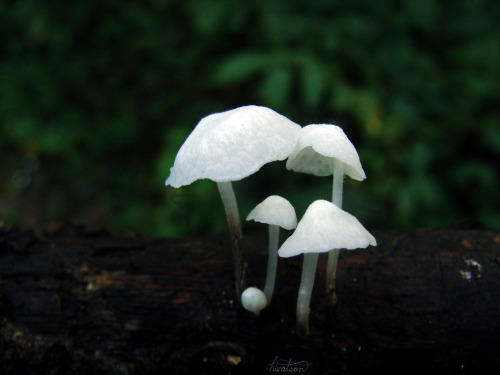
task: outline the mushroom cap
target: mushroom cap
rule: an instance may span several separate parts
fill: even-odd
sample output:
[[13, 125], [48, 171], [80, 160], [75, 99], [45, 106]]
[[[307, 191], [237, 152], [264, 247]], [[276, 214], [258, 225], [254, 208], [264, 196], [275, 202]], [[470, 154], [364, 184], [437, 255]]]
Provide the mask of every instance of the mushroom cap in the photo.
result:
[[263, 291], [255, 287], [250, 287], [245, 289], [241, 296], [241, 301], [244, 308], [248, 310], [257, 314], [267, 306], [267, 299]]
[[300, 135], [294, 151], [290, 154], [285, 168], [300, 172], [321, 176], [333, 175], [335, 159], [344, 164], [344, 174], [356, 180], [364, 180], [366, 176], [361, 164], [357, 151], [340, 127], [329, 124], [313, 124], [305, 126], [301, 130]]
[[274, 111], [265, 107], [251, 105], [209, 115], [200, 121], [181, 147], [176, 157], [170, 174], [165, 183], [176, 188], [190, 184], [196, 180], [207, 178], [217, 182], [224, 182], [240, 180], [256, 172], [265, 164], [269, 162], [286, 159], [293, 150], [300, 133], [300, 126]]
[[297, 219], [295, 211], [293, 207], [288, 200], [280, 196], [273, 195], [268, 197], [254, 208], [248, 215], [246, 219], [247, 221], [252, 220], [266, 224], [273, 225], [277, 225], [285, 229], [291, 230], [297, 227]]
[[350, 249], [365, 248], [369, 245], [376, 246], [376, 240], [362, 225], [354, 216], [341, 209], [331, 202], [324, 200], [317, 200], [309, 206], [294, 232], [283, 244], [278, 252], [279, 256], [284, 257], [289, 257], [305, 253], [316, 253], [327, 252], [333, 249]]

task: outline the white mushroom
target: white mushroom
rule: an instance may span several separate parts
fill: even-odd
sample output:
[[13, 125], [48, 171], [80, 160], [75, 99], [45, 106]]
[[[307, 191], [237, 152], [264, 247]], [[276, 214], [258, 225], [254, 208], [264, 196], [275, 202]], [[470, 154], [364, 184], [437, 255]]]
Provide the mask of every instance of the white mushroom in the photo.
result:
[[268, 264], [264, 292], [267, 299], [267, 306], [271, 303], [275, 285], [277, 265], [279, 237], [279, 227], [289, 230], [294, 229], [297, 225], [297, 220], [294, 208], [287, 199], [274, 195], [267, 198], [256, 206], [247, 216], [246, 220], [252, 220], [266, 224], [269, 224], [269, 243]]
[[234, 258], [237, 296], [243, 290], [245, 269], [241, 245], [242, 234], [241, 225], [237, 204], [231, 182], [242, 179], [259, 170], [264, 164], [274, 161], [286, 159], [294, 148], [301, 127], [285, 117], [266, 107], [254, 106], [244, 106], [224, 112], [212, 114], [204, 118], [200, 121], [181, 147], [177, 154], [170, 175], [164, 183], [175, 188], [190, 184], [196, 180], [206, 178], [216, 181], [225, 210], [229, 226]]
[[289, 257], [304, 254], [303, 267], [297, 302], [297, 328], [300, 335], [307, 336], [309, 328], [308, 324], [309, 308], [319, 253], [327, 252], [333, 248], [342, 249], [350, 249], [365, 248], [370, 245], [376, 246], [376, 240], [361, 224], [354, 216], [344, 211], [332, 203], [325, 200], [317, 200], [309, 206], [293, 234], [283, 243], [278, 252], [280, 257]]
[[243, 307], [247, 310], [252, 312], [256, 315], [259, 315], [260, 311], [264, 309], [267, 305], [266, 295], [259, 289], [255, 287], [250, 287], [245, 289], [241, 296], [241, 300]]
[[[333, 175], [333, 183], [332, 202], [342, 209], [343, 184], [344, 174], [356, 180], [364, 180], [366, 176], [361, 165], [358, 153], [341, 128], [335, 125], [327, 124], [312, 124], [302, 128], [300, 136], [295, 149], [287, 160], [286, 168], [296, 171], [321, 176], [326, 176]], [[335, 278], [339, 252], [337, 248], [330, 251], [328, 258], [326, 278], [327, 282], [326, 289], [330, 296], [331, 303], [335, 304]]]

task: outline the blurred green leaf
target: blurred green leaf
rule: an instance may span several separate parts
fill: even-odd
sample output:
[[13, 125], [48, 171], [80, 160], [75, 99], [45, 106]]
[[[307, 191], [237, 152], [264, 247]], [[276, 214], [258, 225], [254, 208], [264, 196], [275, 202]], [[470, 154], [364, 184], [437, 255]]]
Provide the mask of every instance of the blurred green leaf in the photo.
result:
[[268, 70], [265, 75], [264, 79], [259, 88], [260, 97], [262, 98], [263, 102], [269, 103], [269, 106], [273, 108], [284, 108], [289, 99], [290, 92], [290, 88], [292, 81], [291, 71], [285, 67], [275, 67]]
[[265, 69], [269, 62], [269, 58], [262, 53], [258, 52], [243, 52], [227, 59], [219, 66], [218, 66], [213, 79], [215, 84], [225, 86], [237, 84], [245, 81], [256, 76], [258, 74], [264, 72]]
[[333, 75], [331, 71], [327, 69], [320, 64], [318, 64], [313, 61], [307, 61], [301, 67], [302, 83], [300, 95], [303, 99], [305, 106], [311, 108], [317, 108], [320, 104], [324, 95], [332, 84], [331, 80]]

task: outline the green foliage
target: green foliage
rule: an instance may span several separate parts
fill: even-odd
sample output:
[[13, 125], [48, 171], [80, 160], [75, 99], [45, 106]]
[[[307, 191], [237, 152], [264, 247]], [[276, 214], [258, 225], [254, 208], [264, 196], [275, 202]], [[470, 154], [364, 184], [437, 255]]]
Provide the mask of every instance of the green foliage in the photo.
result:
[[[248, 104], [267, 105], [298, 123], [334, 123], [341, 126], [357, 148], [368, 179], [362, 183], [346, 180], [344, 207], [369, 227], [404, 228], [441, 225], [475, 219], [492, 228], [500, 228], [498, 167], [500, 150], [499, 102], [500, 94], [500, 3], [484, 0], [447, 3], [433, 0], [415, 2], [270, 0], [245, 1], [171, 0], [126, 3], [102, 1], [40, 3], [28, 0], [0, 4], [0, 55], [0, 220], [16, 224], [41, 226], [52, 220], [66, 220], [89, 225], [103, 225], [117, 231], [139, 231], [151, 235], [213, 234], [226, 231], [224, 213], [214, 184], [205, 180], [177, 190], [163, 186], [179, 147], [198, 121], [208, 114]], [[296, 206], [299, 216], [314, 199], [330, 199], [331, 179], [286, 172], [284, 163], [274, 163], [235, 185], [243, 221], [251, 208], [270, 194], [282, 194]]]

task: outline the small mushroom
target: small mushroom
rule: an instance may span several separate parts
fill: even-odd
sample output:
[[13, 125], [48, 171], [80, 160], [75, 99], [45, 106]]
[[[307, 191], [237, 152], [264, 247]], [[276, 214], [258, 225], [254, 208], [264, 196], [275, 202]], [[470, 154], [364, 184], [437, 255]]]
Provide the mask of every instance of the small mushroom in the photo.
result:
[[303, 267], [297, 302], [297, 330], [300, 335], [307, 336], [309, 329], [308, 319], [310, 308], [309, 308], [319, 253], [327, 252], [333, 248], [340, 249], [350, 249], [365, 248], [369, 245], [376, 246], [376, 240], [361, 224], [354, 216], [344, 211], [331, 202], [324, 200], [317, 200], [309, 206], [293, 234], [283, 243], [278, 252], [280, 257], [291, 257], [304, 253]]
[[255, 315], [259, 315], [260, 311], [264, 309], [267, 305], [267, 300], [265, 294], [259, 289], [255, 287], [250, 287], [245, 289], [241, 296], [241, 302], [244, 308], [249, 311], [253, 312]]
[[256, 206], [247, 216], [246, 220], [252, 220], [266, 224], [269, 224], [269, 245], [268, 264], [264, 292], [267, 299], [267, 306], [271, 303], [275, 285], [278, 255], [279, 233], [279, 227], [289, 230], [294, 229], [297, 225], [297, 220], [294, 208], [288, 200], [276, 195], [272, 195], [267, 198]]
[[236, 292], [239, 297], [244, 285], [245, 262], [241, 248], [242, 233], [237, 203], [231, 182], [240, 180], [258, 171], [264, 164], [274, 161], [286, 159], [292, 151], [297, 141], [300, 130], [300, 126], [269, 108], [257, 106], [244, 106], [224, 112], [212, 114], [202, 119], [188, 137], [177, 153], [175, 160], [165, 184], [176, 188], [190, 184], [196, 180], [208, 178], [216, 182], [222, 199], [230, 231], [235, 269]]
[[[367, 177], [361, 165], [357, 151], [340, 127], [329, 124], [312, 124], [302, 128], [300, 136], [295, 149], [289, 157], [286, 164], [287, 169], [320, 176], [326, 176], [333, 175], [332, 202], [342, 209], [343, 185], [344, 174], [360, 182]], [[332, 304], [335, 304], [335, 277], [339, 253], [339, 249], [334, 249], [329, 252], [326, 276], [327, 283], [326, 288]]]

